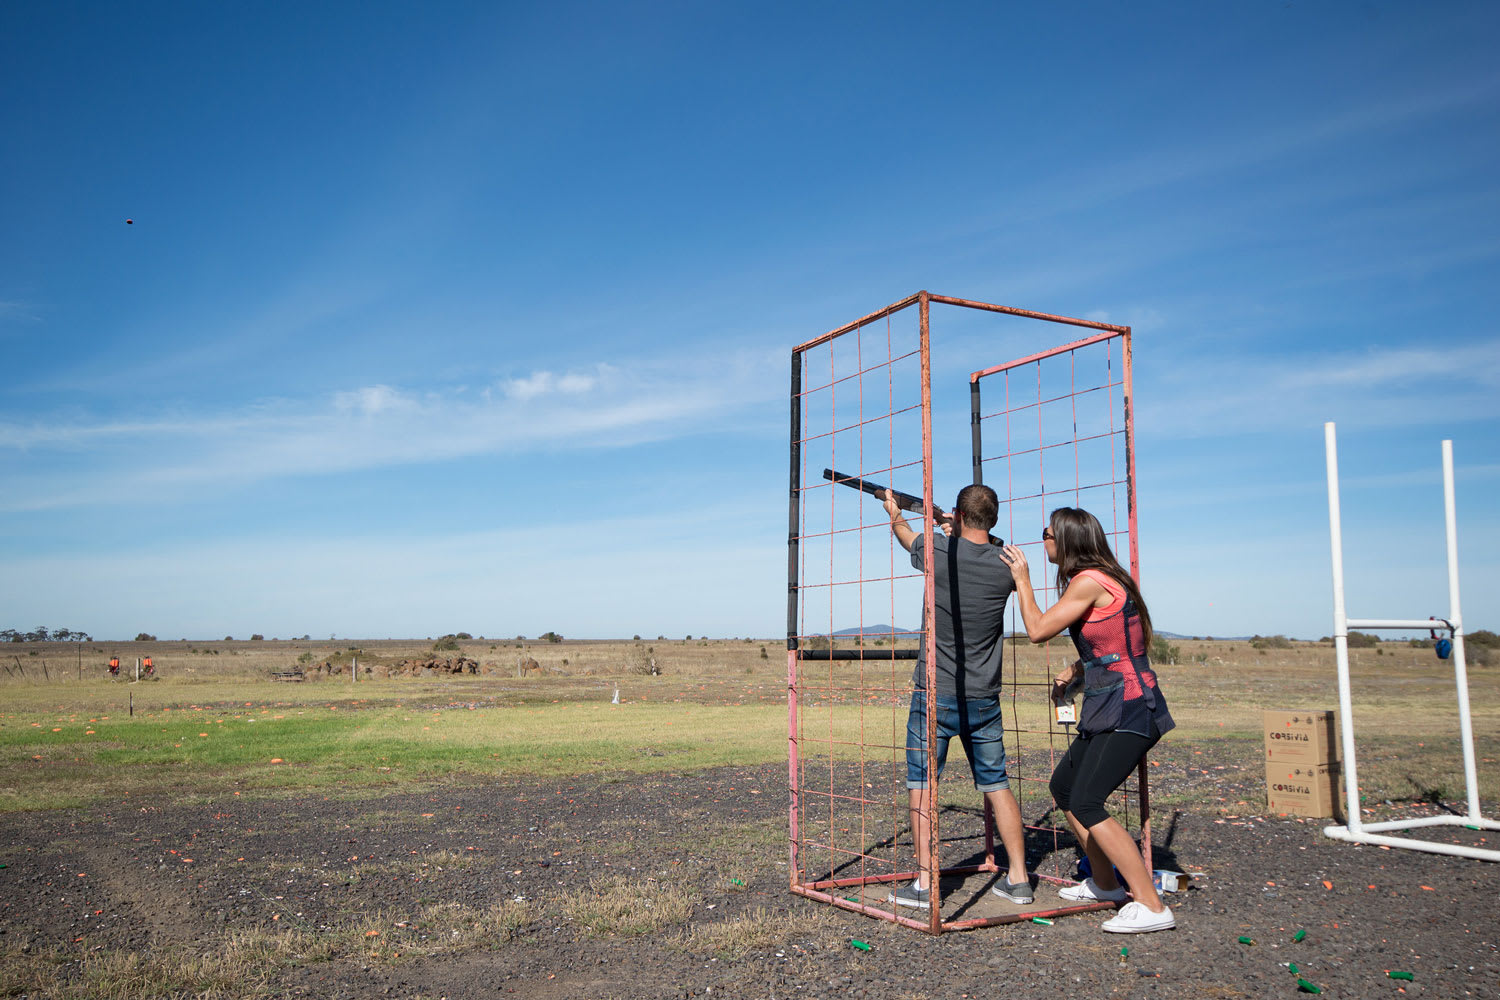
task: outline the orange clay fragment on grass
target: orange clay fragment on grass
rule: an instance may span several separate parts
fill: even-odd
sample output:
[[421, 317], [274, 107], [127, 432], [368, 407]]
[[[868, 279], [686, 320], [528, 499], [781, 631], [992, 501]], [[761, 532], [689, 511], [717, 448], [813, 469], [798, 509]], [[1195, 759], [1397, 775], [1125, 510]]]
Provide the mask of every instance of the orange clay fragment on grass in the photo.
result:
[[1420, 888], [1425, 891], [1437, 891], [1433, 887], [1425, 885], [1420, 885]]
[[1331, 890], [1333, 887], [1333, 883], [1329, 880], [1323, 880], [1322, 883], [1326, 890]]
[[280, 764], [284, 763], [284, 759], [277, 757], [279, 758], [272, 758], [270, 761], [271, 764]]

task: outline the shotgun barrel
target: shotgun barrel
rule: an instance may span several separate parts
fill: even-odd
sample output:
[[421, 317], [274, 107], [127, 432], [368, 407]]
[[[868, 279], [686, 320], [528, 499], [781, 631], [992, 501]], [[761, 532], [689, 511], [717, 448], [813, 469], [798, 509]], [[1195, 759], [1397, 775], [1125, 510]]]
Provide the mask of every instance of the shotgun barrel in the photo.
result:
[[[890, 488], [859, 477], [848, 476], [831, 469], [825, 469], [822, 476], [829, 481], [854, 488], [883, 500], [882, 495]], [[923, 505], [921, 497], [890, 489], [892, 495], [900, 509], [915, 513], [922, 513]], [[934, 504], [933, 511], [935, 519], [942, 520], [947, 516], [942, 510]]]

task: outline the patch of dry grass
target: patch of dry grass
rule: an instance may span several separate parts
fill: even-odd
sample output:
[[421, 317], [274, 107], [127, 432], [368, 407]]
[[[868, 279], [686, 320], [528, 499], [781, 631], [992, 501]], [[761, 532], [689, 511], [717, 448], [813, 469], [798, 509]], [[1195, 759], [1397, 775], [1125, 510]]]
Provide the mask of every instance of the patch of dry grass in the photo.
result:
[[595, 880], [586, 888], [563, 896], [558, 904], [562, 916], [583, 933], [596, 936], [643, 934], [687, 921], [700, 900], [698, 896], [679, 886], [649, 878], [642, 880], [616, 875]]
[[255, 929], [233, 932], [204, 952], [180, 947], [146, 951], [109, 951], [75, 957], [57, 948], [30, 955], [13, 946], [0, 953], [0, 994], [7, 996], [43, 996], [56, 1000], [153, 1000], [180, 995], [209, 1000], [266, 996], [270, 978], [279, 967], [331, 960], [336, 955], [329, 938], [295, 929], [271, 931]]
[[696, 923], [681, 934], [676, 942], [683, 950], [696, 955], [709, 955], [726, 961], [736, 961], [751, 955], [773, 952], [799, 939], [805, 941], [811, 938], [832, 933], [836, 927], [832, 910], [827, 908], [801, 909], [790, 913], [758, 907], [728, 919]]
[[505, 900], [480, 908], [457, 902], [440, 903], [421, 909], [415, 916], [403, 917], [386, 912], [369, 915], [334, 933], [334, 949], [340, 956], [359, 955], [365, 959], [394, 963], [408, 959], [492, 949], [517, 937], [546, 911], [542, 906], [523, 900]]
[[143, 951], [111, 951], [75, 955], [58, 948], [24, 953], [17, 944], [0, 950], [0, 996], [31, 996], [62, 1000], [159, 1000], [164, 997], [187, 996], [207, 1000], [269, 996], [276, 973], [284, 968], [344, 959], [398, 963], [405, 959], [492, 949], [519, 936], [543, 910], [531, 902], [503, 901], [481, 909], [452, 901], [425, 908], [405, 919], [383, 911], [330, 930], [316, 931], [304, 928], [250, 929], [230, 932], [207, 948], [176, 946]]

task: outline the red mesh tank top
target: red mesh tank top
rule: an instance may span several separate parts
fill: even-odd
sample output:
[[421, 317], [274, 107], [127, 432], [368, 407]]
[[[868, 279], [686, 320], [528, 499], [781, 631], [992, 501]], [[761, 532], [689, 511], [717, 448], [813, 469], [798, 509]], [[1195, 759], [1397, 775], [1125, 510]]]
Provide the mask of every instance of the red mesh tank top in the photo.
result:
[[1148, 658], [1143, 626], [1134, 602], [1120, 584], [1107, 574], [1097, 570], [1087, 569], [1079, 572], [1077, 577], [1088, 577], [1101, 585], [1111, 596], [1112, 602], [1104, 608], [1094, 607], [1081, 619], [1070, 626], [1070, 633], [1084, 665], [1113, 656], [1119, 658], [1101, 666], [1120, 677], [1119, 695], [1124, 702], [1117, 730], [1149, 736], [1151, 722], [1155, 719], [1159, 733], [1164, 733], [1174, 726]]

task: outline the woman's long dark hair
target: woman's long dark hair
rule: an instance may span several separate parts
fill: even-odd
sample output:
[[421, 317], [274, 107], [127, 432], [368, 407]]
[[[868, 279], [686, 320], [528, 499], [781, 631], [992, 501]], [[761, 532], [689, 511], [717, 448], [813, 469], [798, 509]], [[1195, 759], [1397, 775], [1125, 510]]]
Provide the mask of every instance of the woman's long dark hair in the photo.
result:
[[1053, 510], [1050, 516], [1050, 529], [1054, 538], [1057, 557], [1057, 591], [1060, 596], [1075, 576], [1082, 570], [1093, 569], [1108, 575], [1123, 587], [1135, 606], [1143, 627], [1145, 647], [1149, 650], [1153, 636], [1151, 620], [1145, 603], [1133, 578], [1116, 560], [1101, 524], [1093, 515], [1083, 509], [1063, 507]]

